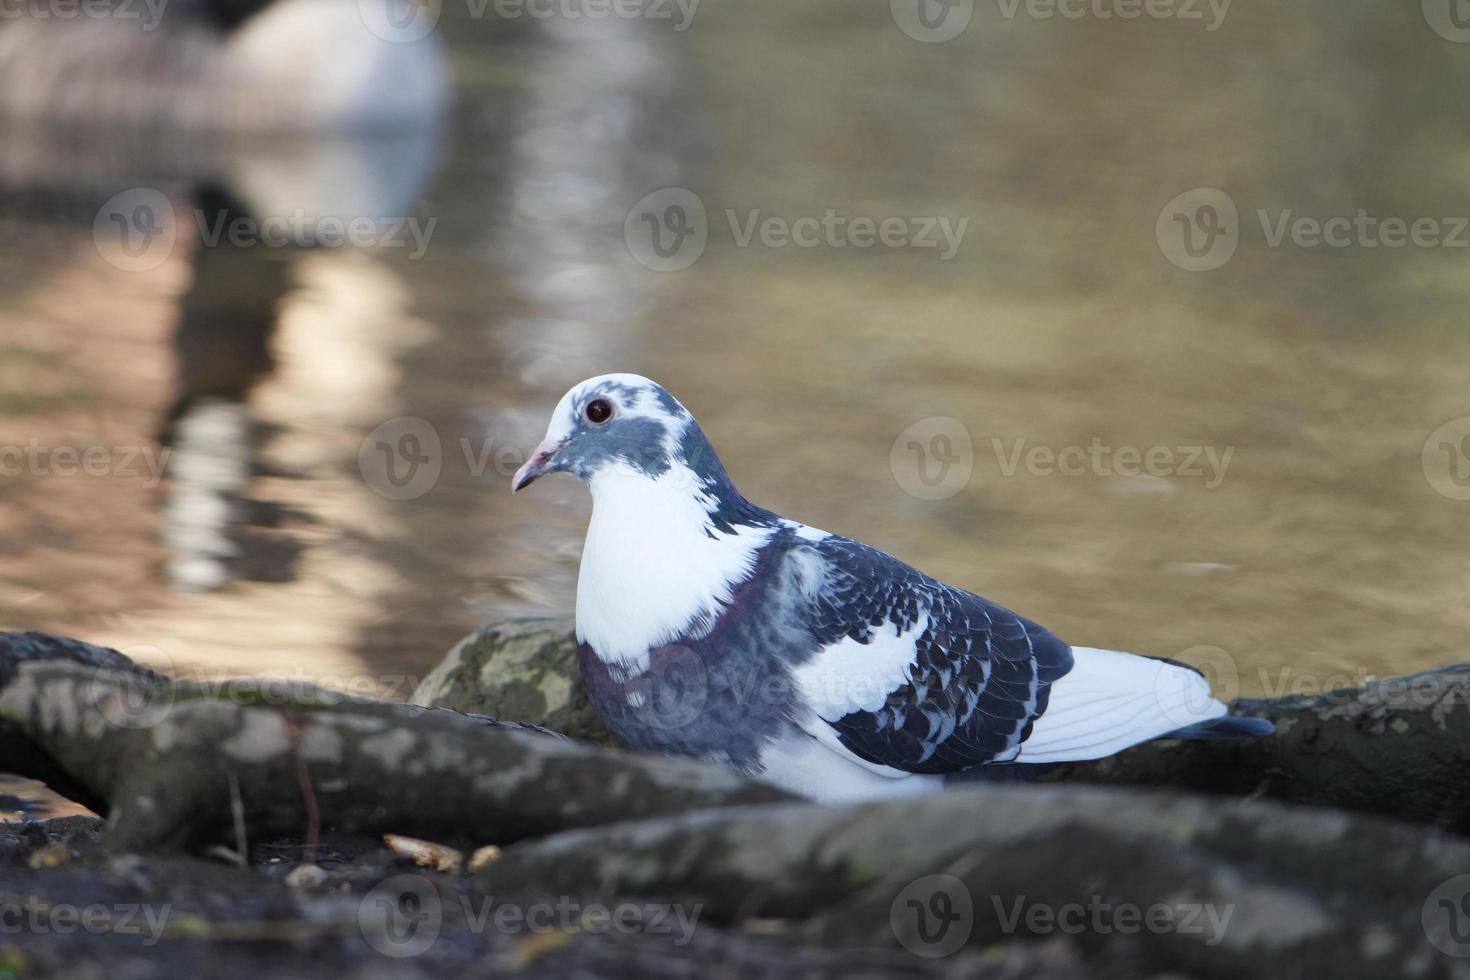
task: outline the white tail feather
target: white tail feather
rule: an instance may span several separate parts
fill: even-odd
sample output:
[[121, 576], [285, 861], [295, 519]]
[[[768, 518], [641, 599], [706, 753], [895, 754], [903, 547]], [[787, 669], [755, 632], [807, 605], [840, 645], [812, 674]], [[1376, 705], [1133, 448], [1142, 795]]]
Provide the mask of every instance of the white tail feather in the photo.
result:
[[1074, 669], [1052, 685], [1046, 711], [1036, 721], [1015, 762], [1044, 763], [1098, 759], [1188, 726], [1226, 716], [1226, 706], [1212, 697], [1206, 679], [1192, 669], [1154, 659], [1095, 648], [1073, 647]]

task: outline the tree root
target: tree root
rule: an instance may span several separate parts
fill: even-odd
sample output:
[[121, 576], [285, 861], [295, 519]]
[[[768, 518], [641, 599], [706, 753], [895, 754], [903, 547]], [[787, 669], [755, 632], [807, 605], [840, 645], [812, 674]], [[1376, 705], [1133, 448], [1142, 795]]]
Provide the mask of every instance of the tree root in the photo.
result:
[[65, 786], [108, 818], [112, 846], [140, 850], [233, 842], [239, 808], [252, 836], [303, 832], [315, 816], [322, 826], [364, 835], [391, 832], [454, 844], [506, 843], [555, 831], [706, 807], [790, 799], [780, 791], [701, 764], [580, 745], [554, 735], [451, 711], [351, 698], [318, 689], [293, 689], [287, 697], [264, 682], [236, 682], [223, 691], [164, 679], [111, 659], [101, 666], [65, 655], [18, 664], [0, 697], [0, 730], [8, 770], [19, 758], [19, 774]]
[[[583, 745], [547, 732], [456, 711], [357, 699], [310, 687], [285, 693], [252, 680], [217, 688], [171, 681], [106, 650], [49, 638], [0, 636], [0, 748], [9, 767], [71, 788], [108, 815], [92, 874], [69, 879], [78, 887], [115, 891], [119, 856], [144, 853], [180, 896], [194, 894], [185, 880], [214, 868], [253, 903], [280, 902], [282, 884], [178, 853], [229, 846], [246, 862], [287, 837], [291, 854], [327, 855], [345, 834], [378, 856], [338, 883], [353, 893], [344, 912], [340, 891], [301, 897], [336, 880], [315, 867], [293, 887], [297, 903], [270, 920], [206, 921], [164, 936], [182, 943], [317, 942], [359, 958], [382, 952], [362, 917], [379, 886], [410, 879], [434, 891], [435, 921], [451, 938], [407, 975], [461, 970], [466, 949], [553, 974], [635, 966], [648, 974], [683, 975], [710, 955], [790, 975], [860, 970], [977, 976], [1247, 975], [1470, 976], [1470, 843], [1436, 830], [1349, 812], [1252, 799], [1260, 795], [1386, 811], [1463, 828], [1467, 670], [1455, 668], [1325, 699], [1288, 699], [1245, 706], [1278, 722], [1279, 735], [1259, 743], [1157, 743], [1102, 762], [1062, 767], [1045, 778], [1181, 785], [1247, 799], [1085, 785], [979, 786], [867, 805], [817, 806], [710, 766]], [[681, 909], [706, 923], [687, 948], [634, 939], [572, 937], [584, 921], [510, 946], [476, 931], [466, 901], [505, 896]], [[472, 875], [415, 871], [375, 843], [385, 831], [466, 848], [493, 842], [504, 847], [500, 858]], [[56, 891], [52, 846], [25, 857], [38, 891]]]

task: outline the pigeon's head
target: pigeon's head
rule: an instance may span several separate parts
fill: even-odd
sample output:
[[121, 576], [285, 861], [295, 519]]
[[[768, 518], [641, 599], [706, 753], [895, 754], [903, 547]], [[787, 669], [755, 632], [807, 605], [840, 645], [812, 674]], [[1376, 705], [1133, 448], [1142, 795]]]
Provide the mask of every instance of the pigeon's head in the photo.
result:
[[661, 478], [676, 466], [686, 466], [697, 475], [707, 474], [711, 466], [723, 477], [718, 463], [690, 413], [660, 385], [644, 377], [630, 374], [609, 374], [582, 381], [563, 396], [553, 412], [545, 438], [513, 478], [512, 490], [516, 492], [544, 474], [567, 471], [590, 483], [605, 474]]

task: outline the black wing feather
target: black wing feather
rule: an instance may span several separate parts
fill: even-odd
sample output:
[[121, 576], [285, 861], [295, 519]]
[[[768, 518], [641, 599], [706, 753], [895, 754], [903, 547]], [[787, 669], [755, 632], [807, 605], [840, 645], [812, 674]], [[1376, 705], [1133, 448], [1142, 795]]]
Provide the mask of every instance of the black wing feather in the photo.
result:
[[914, 773], [949, 774], [992, 762], [1010, 761], [1030, 734], [1033, 720], [1046, 710], [1050, 685], [1073, 667], [1069, 645], [1040, 626], [974, 594], [944, 584], [875, 549], [836, 535], [810, 544], [825, 561], [826, 577], [812, 604], [808, 626], [819, 649], [848, 638], [869, 643], [877, 627], [889, 622], [905, 633], [927, 612], [927, 628], [918, 636], [909, 680], [896, 687], [877, 711], [858, 711], [829, 722], [844, 747], [868, 762]]

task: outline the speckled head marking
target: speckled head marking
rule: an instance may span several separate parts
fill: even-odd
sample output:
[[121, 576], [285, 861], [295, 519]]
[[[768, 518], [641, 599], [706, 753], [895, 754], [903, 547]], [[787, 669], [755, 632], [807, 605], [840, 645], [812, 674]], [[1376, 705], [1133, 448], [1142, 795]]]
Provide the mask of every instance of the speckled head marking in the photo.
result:
[[617, 463], [654, 478], [668, 471], [675, 446], [692, 418], [686, 409], [658, 385], [637, 375], [611, 374], [586, 380], [569, 390], [554, 409], [544, 440], [514, 478], [513, 490], [518, 490], [541, 476], [553, 472], [570, 472], [589, 483], [601, 470]]
[[564, 395], [552, 413], [545, 439], [513, 479], [513, 490], [519, 490], [541, 476], [555, 472], [571, 472], [598, 491], [600, 484], [633, 477], [673, 484], [701, 500], [712, 532], [729, 532], [734, 523], [764, 523], [766, 514], [744, 500], [734, 487], [710, 443], [691, 413], [670, 393], [652, 380], [634, 374], [609, 374], [582, 381]]
[[579, 572], [576, 615], [578, 637], [602, 661], [635, 668], [647, 667], [650, 649], [681, 637], [686, 639], [704, 634], [733, 599], [733, 589], [750, 575], [758, 552], [782, 524], [779, 517], [749, 503], [734, 487], [710, 444], [689, 411], [658, 384], [637, 375], [615, 374], [589, 379], [571, 389], [556, 406], [543, 443], [513, 479], [517, 490], [545, 473], [570, 471], [588, 483], [594, 502]]

